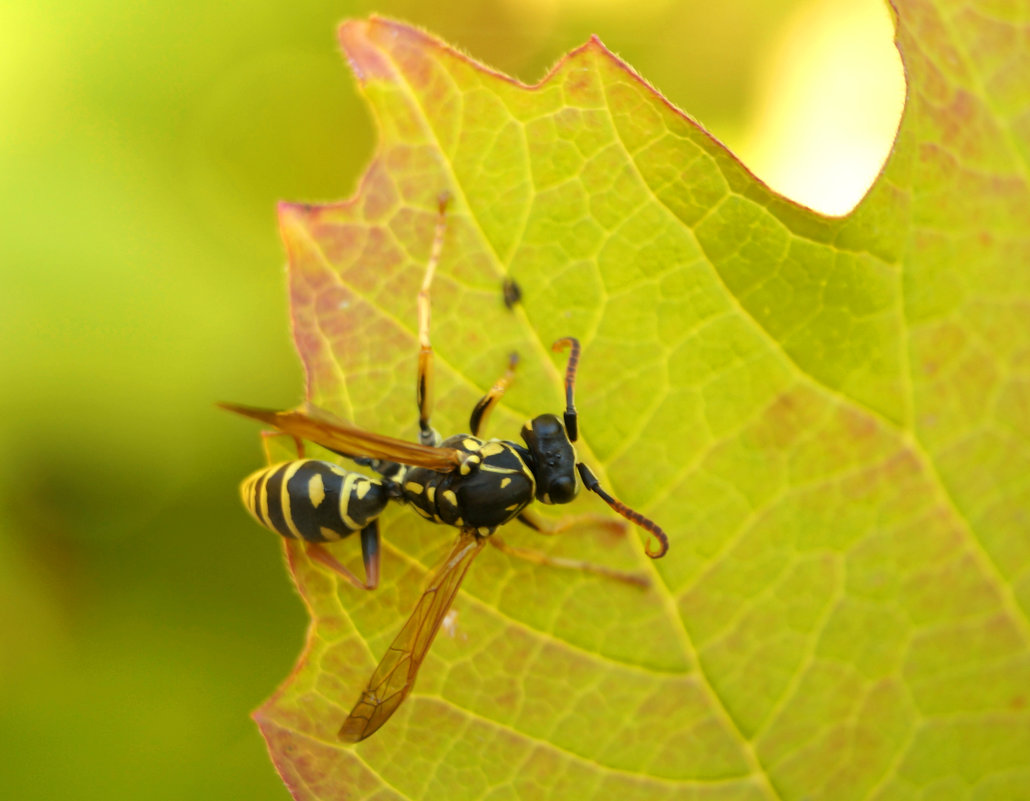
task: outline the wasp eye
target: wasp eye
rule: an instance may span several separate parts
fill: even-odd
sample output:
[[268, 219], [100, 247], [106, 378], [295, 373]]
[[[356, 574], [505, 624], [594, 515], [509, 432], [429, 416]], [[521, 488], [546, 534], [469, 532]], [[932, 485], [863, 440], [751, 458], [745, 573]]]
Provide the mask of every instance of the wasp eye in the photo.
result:
[[567, 503], [573, 500], [576, 494], [576, 483], [574, 477], [570, 476], [561, 476], [550, 482], [548, 489], [548, 494], [552, 503]]

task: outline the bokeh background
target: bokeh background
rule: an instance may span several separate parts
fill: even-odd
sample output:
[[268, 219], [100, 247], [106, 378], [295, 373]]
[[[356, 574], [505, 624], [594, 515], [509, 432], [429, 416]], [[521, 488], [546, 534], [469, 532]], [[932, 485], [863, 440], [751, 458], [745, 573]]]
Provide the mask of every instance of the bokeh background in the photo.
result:
[[427, 4], [416, 0], [253, 2], [94, 0], [0, 0], [0, 552], [0, 795], [10, 799], [286, 799], [248, 713], [287, 675], [302, 644], [307, 618], [282, 569], [278, 543], [251, 523], [237, 503], [236, 484], [261, 458], [255, 429], [213, 409], [216, 398], [286, 406], [301, 400], [302, 376], [289, 339], [281, 246], [276, 231], [276, 200], [334, 200], [351, 195], [375, 144], [371, 121], [337, 48], [334, 29], [340, 19], [376, 12], [420, 24], [497, 69], [534, 83], [564, 51], [595, 34], [725, 143], [771, 186], [816, 209], [843, 214], [861, 197], [886, 155], [901, 112], [903, 85], [888, 9], [878, 0], [479, 0]]

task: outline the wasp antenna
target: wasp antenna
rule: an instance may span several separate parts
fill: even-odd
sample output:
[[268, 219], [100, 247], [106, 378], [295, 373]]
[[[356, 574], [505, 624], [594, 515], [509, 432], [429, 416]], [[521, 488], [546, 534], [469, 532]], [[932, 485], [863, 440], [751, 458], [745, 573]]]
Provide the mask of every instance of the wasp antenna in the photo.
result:
[[669, 547], [668, 538], [663, 529], [653, 521], [613, 497], [600, 486], [599, 482], [590, 469], [581, 462], [576, 465], [582, 480], [587, 489], [599, 495], [613, 510], [649, 533], [658, 543], [658, 550], [652, 550], [652, 544], [650, 540], [645, 547], [645, 552], [650, 558], [655, 559], [664, 556]]
[[564, 422], [570, 441], [575, 443], [578, 438], [578, 415], [574, 405], [574, 383], [580, 355], [580, 344], [577, 338], [571, 337], [566, 337], [553, 342], [552, 349], [557, 352], [562, 352], [567, 347], [571, 348], [570, 354], [566, 368], [565, 379], [566, 409], [564, 413]]

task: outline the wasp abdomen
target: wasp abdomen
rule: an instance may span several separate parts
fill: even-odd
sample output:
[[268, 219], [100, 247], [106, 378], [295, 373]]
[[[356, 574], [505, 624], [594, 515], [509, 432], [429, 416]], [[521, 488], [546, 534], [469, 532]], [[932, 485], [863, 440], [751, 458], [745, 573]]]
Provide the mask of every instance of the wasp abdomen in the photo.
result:
[[259, 523], [285, 537], [319, 543], [337, 540], [362, 529], [381, 514], [391, 495], [383, 481], [350, 471], [330, 462], [306, 459], [274, 465], [255, 472], [241, 483], [241, 493], [244, 504]]

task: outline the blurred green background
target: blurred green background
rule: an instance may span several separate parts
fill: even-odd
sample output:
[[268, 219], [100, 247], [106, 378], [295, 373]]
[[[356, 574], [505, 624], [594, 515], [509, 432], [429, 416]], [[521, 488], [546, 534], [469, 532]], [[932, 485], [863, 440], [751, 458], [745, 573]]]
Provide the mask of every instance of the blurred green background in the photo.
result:
[[[330, 200], [350, 196], [374, 146], [372, 124], [334, 41], [337, 21], [376, 12], [420, 24], [499, 70], [534, 83], [561, 54], [594, 33], [734, 150], [762, 177], [810, 204], [843, 212], [858, 198], [885, 156], [900, 110], [901, 77], [887, 13], [877, 0], [674, 2], [670, 0], [496, 0], [434, 4], [407, 1], [251, 3], [4, 2], [0, 14], [0, 447], [0, 797], [15, 799], [286, 799], [248, 713], [287, 675], [303, 641], [307, 618], [283, 570], [278, 543], [249, 520], [237, 502], [237, 482], [262, 461], [255, 429], [213, 409], [217, 398], [288, 407], [301, 399], [302, 376], [289, 339], [283, 267], [275, 215], [276, 200]], [[834, 113], [833, 94], [847, 101]]]

